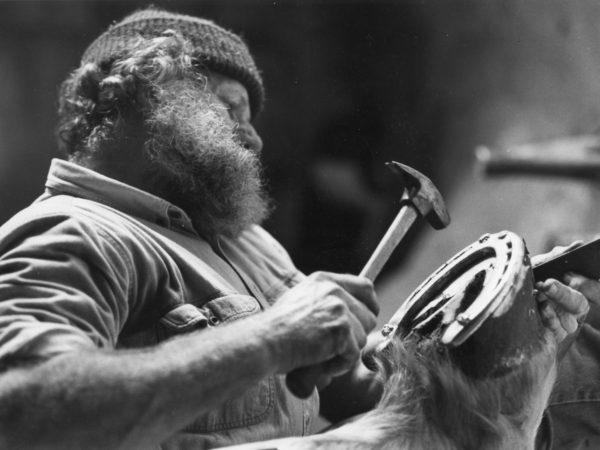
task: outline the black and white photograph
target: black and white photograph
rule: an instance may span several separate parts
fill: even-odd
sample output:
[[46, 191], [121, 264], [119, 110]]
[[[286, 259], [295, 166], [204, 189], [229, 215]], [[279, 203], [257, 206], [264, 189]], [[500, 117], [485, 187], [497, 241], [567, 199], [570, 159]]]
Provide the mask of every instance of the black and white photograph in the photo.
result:
[[579, 0], [0, 0], [0, 450], [582, 450], [600, 450], [600, 1]]

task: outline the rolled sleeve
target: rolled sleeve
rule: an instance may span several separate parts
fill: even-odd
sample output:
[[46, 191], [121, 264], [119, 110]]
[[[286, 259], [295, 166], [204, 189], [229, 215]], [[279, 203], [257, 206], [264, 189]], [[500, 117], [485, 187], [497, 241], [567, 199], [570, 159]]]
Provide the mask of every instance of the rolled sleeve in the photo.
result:
[[26, 220], [22, 219], [2, 228], [0, 239], [0, 364], [15, 359], [47, 358], [63, 352], [93, 348], [114, 348], [119, 333], [128, 315], [129, 278], [131, 274], [131, 265], [123, 248], [101, 227], [91, 221], [71, 218], [67, 216], [57, 215]]

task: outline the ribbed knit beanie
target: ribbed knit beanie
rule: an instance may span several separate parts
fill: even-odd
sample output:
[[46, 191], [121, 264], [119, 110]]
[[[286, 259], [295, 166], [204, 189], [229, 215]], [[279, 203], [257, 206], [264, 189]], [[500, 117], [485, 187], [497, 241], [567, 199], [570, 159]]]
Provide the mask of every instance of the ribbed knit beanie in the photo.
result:
[[116, 59], [128, 50], [132, 42], [138, 37], [151, 38], [160, 36], [166, 30], [174, 30], [190, 41], [195, 48], [194, 55], [199, 58], [208, 69], [230, 77], [240, 82], [248, 91], [253, 118], [259, 113], [263, 106], [265, 94], [262, 79], [247, 46], [239, 36], [217, 25], [212, 21], [187, 15], [173, 13], [152, 7], [131, 13], [119, 22], [112, 25], [87, 48], [82, 57], [82, 63], [94, 62], [98, 64]]

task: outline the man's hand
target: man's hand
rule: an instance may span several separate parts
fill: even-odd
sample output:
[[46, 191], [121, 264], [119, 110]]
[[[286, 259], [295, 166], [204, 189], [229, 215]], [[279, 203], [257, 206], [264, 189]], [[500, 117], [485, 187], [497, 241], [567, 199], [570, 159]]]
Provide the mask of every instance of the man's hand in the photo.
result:
[[347, 274], [316, 272], [288, 291], [259, 319], [264, 321], [270, 333], [269, 339], [278, 373], [287, 373], [299, 367], [321, 365], [320, 387], [327, 383], [332, 377], [340, 375], [352, 368], [360, 356], [360, 350], [365, 346], [367, 334], [376, 326], [376, 315], [379, 311], [372, 282], [365, 278]]

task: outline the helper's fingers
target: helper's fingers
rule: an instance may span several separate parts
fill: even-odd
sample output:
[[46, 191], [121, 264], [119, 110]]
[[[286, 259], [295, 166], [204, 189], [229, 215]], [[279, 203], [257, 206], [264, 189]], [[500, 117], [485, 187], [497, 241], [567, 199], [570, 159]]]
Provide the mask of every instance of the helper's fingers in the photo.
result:
[[557, 342], [561, 342], [565, 338], [567, 334], [563, 328], [562, 328], [560, 320], [555, 310], [552, 306], [549, 301], [541, 301], [538, 306], [540, 316], [545, 327], [551, 331], [555, 337]]
[[586, 299], [582, 293], [570, 287], [565, 285], [554, 279], [551, 278], [535, 284], [541, 296], [542, 295], [565, 311], [578, 317], [583, 316], [589, 311], [589, 305]]
[[587, 300], [600, 306], [600, 282], [571, 272], [570, 273], [565, 274], [563, 278], [566, 284], [570, 287], [582, 293]]
[[578, 330], [579, 323], [574, 315], [570, 314], [563, 314], [557, 313], [562, 326], [568, 335], [574, 333]]
[[539, 313], [545, 326], [555, 333], [560, 327], [560, 322], [555, 310], [551, 305], [549, 301], [543, 301], [538, 304]]

